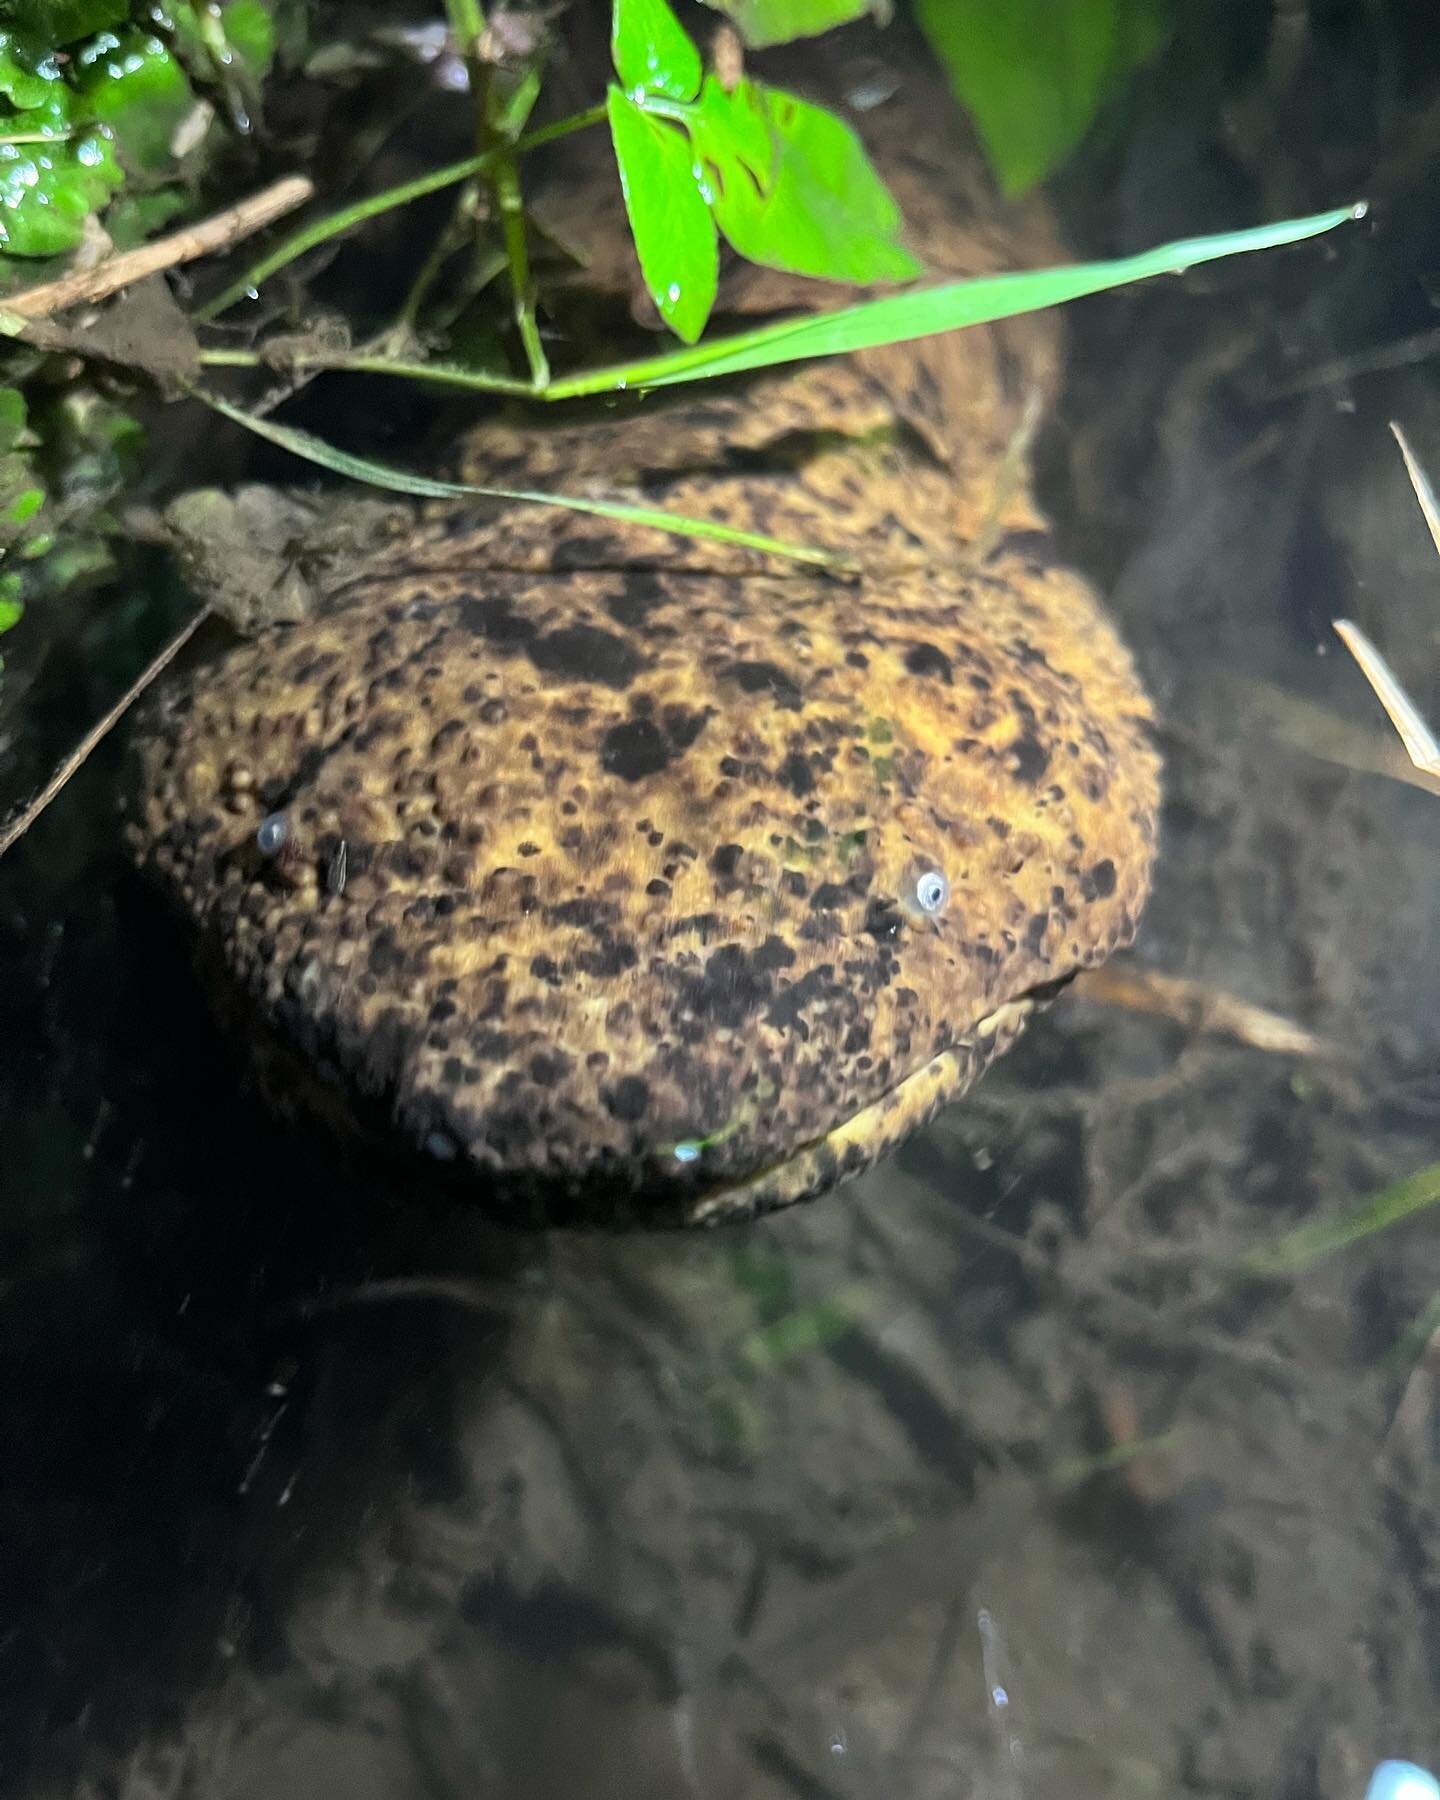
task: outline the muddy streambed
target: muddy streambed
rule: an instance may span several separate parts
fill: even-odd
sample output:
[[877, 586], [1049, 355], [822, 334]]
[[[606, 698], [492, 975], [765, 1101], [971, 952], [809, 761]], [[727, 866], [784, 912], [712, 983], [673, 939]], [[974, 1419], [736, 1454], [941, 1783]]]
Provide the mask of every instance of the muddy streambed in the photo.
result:
[[[1422, 326], [1438, 252], [1423, 118], [1435, 71], [1394, 72], [1409, 16], [1396, 7], [1314, 22], [1305, 61], [1177, 101], [1172, 61], [1151, 75], [1128, 122], [1067, 175], [1058, 199], [1072, 243], [1102, 253], [1223, 222], [1348, 200], [1378, 179], [1378, 225], [1327, 252], [1086, 304], [1070, 316], [1068, 386], [1039, 446], [1045, 492], [1068, 552], [1107, 592], [1163, 713], [1168, 786], [1159, 885], [1134, 960], [1276, 1008], [1333, 1047], [1318, 1060], [1275, 1055], [1084, 1001], [1059, 1005], [965, 1103], [844, 1194], [739, 1231], [708, 1236], [496, 1238], [468, 1217], [347, 1187], [321, 1145], [276, 1128], [238, 1088], [164, 933], [121, 872], [112, 807], [117, 757], [101, 756], [0, 869], [0, 1124], [5, 1244], [0, 1361], [0, 1786], [12, 1794], [634, 1797], [1216, 1795], [1356, 1800], [1381, 1756], [1440, 1764], [1440, 1373], [1412, 1329], [1440, 1290], [1440, 1241], [1425, 1214], [1276, 1283], [1235, 1283], [1222, 1272], [1249, 1249], [1435, 1160], [1440, 1134], [1440, 809], [1433, 795], [1367, 770], [1390, 752], [1379, 710], [1328, 628], [1338, 611], [1360, 619], [1433, 718], [1440, 709], [1440, 573], [1385, 427], [1396, 416], [1440, 469], [1440, 401], [1427, 363], [1366, 375], [1345, 359]], [[79, 649], [31, 690], [34, 759], [90, 714], [101, 675]], [[148, 628], [135, 596], [118, 596], [111, 653], [122, 659]]]

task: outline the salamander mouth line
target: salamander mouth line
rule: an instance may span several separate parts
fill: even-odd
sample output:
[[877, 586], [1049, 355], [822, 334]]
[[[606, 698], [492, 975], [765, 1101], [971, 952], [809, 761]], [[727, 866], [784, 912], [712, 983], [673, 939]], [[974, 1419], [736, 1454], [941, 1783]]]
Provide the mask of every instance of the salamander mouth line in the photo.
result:
[[1032, 1015], [1043, 1008], [1074, 979], [1077, 970], [1057, 979], [1036, 985], [993, 1009], [947, 1047], [882, 1092], [876, 1099], [827, 1132], [798, 1146], [789, 1154], [735, 1182], [709, 1189], [686, 1209], [685, 1219], [691, 1225], [713, 1224], [754, 1211], [746, 1196], [759, 1193], [789, 1170], [799, 1172], [823, 1153], [880, 1133], [887, 1116], [913, 1094], [920, 1110], [939, 1104], [952, 1084], [958, 1055], [998, 1037], [1015, 1037]]

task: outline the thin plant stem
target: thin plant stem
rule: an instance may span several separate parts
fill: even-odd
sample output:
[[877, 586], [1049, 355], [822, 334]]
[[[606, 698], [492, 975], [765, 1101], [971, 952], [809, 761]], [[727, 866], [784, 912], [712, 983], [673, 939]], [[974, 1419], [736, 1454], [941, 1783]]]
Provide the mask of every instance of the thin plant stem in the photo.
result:
[[[228, 286], [193, 313], [197, 322], [208, 322], [245, 297], [276, 272], [300, 256], [369, 219], [486, 172], [496, 152], [492, 150], [456, 162], [362, 200], [301, 228], [249, 267]], [[604, 106], [597, 106], [526, 135], [512, 149], [517, 156], [602, 122], [607, 117]]]
[[551, 378], [550, 368], [540, 337], [536, 315], [534, 286], [529, 263], [523, 202], [516, 159], [512, 151], [499, 154], [493, 166], [492, 183], [501, 219], [514, 299], [514, 316], [529, 367], [533, 389], [541, 392], [549, 387]]
[[464, 185], [456, 199], [449, 218], [424, 261], [396, 318], [395, 327], [407, 334], [412, 334], [423, 307], [445, 264], [462, 242], [478, 201], [479, 183], [473, 179]]
[[[301, 350], [283, 359], [288, 369], [389, 375], [452, 388], [530, 398], [542, 398], [529, 380], [439, 364], [396, 359], [377, 354], [337, 352], [306, 352]], [[267, 368], [272, 365], [259, 351], [239, 348], [213, 348], [200, 351], [198, 361], [205, 367]]]

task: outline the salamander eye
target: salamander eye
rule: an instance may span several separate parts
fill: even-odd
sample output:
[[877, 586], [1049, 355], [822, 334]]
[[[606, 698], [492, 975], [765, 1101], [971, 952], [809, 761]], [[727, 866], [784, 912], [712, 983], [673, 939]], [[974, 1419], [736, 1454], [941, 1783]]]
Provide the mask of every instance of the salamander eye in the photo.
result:
[[287, 817], [282, 811], [266, 816], [259, 826], [255, 838], [256, 846], [261, 856], [271, 858], [277, 856], [285, 846], [290, 836], [290, 829]]
[[927, 914], [934, 915], [944, 910], [950, 896], [950, 885], [944, 874], [938, 870], [931, 869], [924, 872], [918, 877], [915, 888], [915, 900], [920, 909]]

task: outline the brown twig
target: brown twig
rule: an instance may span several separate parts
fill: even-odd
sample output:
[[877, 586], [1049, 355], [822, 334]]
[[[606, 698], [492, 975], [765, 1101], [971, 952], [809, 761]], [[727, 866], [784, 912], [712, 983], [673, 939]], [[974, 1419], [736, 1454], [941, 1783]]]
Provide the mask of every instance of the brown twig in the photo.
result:
[[1109, 965], [1078, 974], [1071, 986], [1074, 993], [1092, 1001], [1165, 1018], [1203, 1033], [1227, 1036], [1252, 1047], [1275, 1054], [1314, 1056], [1323, 1054], [1327, 1047], [1321, 1039], [1287, 1019], [1206, 984], [1138, 968], [1120, 968]]
[[308, 201], [316, 190], [310, 178], [293, 174], [209, 218], [136, 248], [109, 258], [91, 268], [27, 289], [0, 301], [0, 311], [27, 318], [47, 317], [72, 305], [98, 301], [146, 277], [227, 248]]
[[44, 786], [0, 832], [0, 857], [10, 849], [61, 791], [123, 715], [164, 670], [211, 614], [211, 609], [207, 606], [201, 608], [161, 650], [135, 681], [60, 763]]

